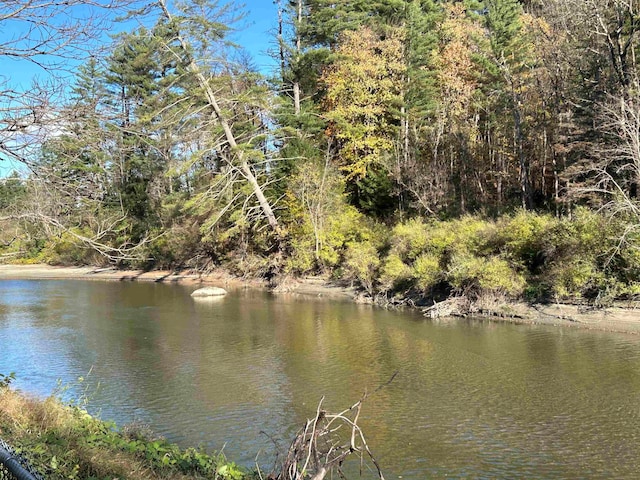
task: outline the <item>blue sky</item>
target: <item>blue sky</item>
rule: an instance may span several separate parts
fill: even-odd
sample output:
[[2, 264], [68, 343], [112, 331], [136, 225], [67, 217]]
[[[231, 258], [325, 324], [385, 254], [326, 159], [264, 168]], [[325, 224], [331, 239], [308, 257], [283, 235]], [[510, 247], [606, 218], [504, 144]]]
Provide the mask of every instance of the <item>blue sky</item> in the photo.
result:
[[[277, 8], [272, 0], [246, 0], [238, 5], [244, 4], [243, 10], [248, 14], [242, 22], [242, 28], [231, 36], [233, 40], [248, 50], [254, 60], [257, 67], [266, 74], [270, 73], [272, 69], [276, 64], [267, 54], [267, 50], [275, 48], [275, 41], [272, 33], [277, 26]], [[34, 77], [43, 77], [44, 72], [35, 65], [22, 61], [0, 56], [0, 75], [5, 78], [9, 78], [12, 86], [21, 86], [27, 88]], [[0, 38], [5, 35], [12, 32], [1, 32]]]
[[[268, 49], [275, 49], [275, 41], [272, 33], [277, 25], [277, 8], [272, 0], [245, 0], [243, 9], [248, 14], [242, 22], [242, 28], [232, 35], [231, 39], [246, 49], [249, 53], [256, 67], [265, 74], [270, 74], [276, 65], [276, 61], [268, 56]], [[18, 89], [28, 89], [34, 78], [46, 80], [46, 73], [42, 69], [28, 62], [14, 60], [0, 55], [0, 82], [6, 80], [11, 87]], [[0, 177], [5, 176], [20, 165], [9, 161], [0, 157]]]
[[254, 59], [258, 68], [265, 73], [270, 73], [271, 69], [276, 65], [275, 61], [266, 55], [266, 50], [275, 48], [275, 41], [271, 32], [277, 27], [277, 10], [273, 0], [247, 0], [245, 3], [245, 9], [248, 15], [246, 20], [248, 27], [237, 33], [237, 41], [249, 51]]

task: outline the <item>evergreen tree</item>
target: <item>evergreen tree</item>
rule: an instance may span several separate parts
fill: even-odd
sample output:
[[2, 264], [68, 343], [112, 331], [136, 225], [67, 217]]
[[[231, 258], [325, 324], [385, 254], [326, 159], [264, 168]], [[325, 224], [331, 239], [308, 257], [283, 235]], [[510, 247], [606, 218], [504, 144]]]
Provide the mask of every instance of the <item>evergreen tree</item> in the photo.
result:
[[160, 198], [150, 196], [150, 186], [167, 168], [169, 147], [162, 145], [163, 135], [159, 128], [160, 118], [158, 114], [171, 100], [170, 86], [177, 80], [178, 73], [175, 59], [165, 54], [164, 44], [171, 31], [160, 23], [153, 31], [142, 28], [135, 32], [121, 35], [116, 48], [109, 58], [104, 81], [110, 93], [109, 102], [113, 112], [114, 128], [120, 135], [114, 152], [115, 180], [117, 187], [117, 201], [121, 203], [125, 210], [136, 222], [134, 227], [139, 237], [158, 222], [158, 210]]
[[[433, 0], [408, 0], [405, 4], [402, 25], [405, 32], [405, 39], [403, 56], [406, 68], [402, 89], [402, 103], [400, 107], [400, 125], [398, 142], [396, 167], [394, 173], [397, 189], [402, 200], [401, 205], [405, 209], [411, 206], [415, 200], [416, 168], [424, 170], [424, 161], [421, 166], [418, 159], [425, 154], [425, 139], [429, 134], [429, 129], [437, 122], [433, 121], [439, 99], [435, 76], [434, 53], [438, 45], [437, 26], [442, 17], [442, 7]], [[411, 196], [407, 195], [408, 190], [414, 192]]]
[[490, 55], [487, 67], [495, 82], [490, 88], [500, 92], [503, 99], [511, 113], [513, 124], [514, 154], [517, 159], [519, 172], [519, 185], [521, 196], [521, 204], [523, 208], [533, 208], [533, 196], [530, 172], [530, 161], [525, 151], [527, 139], [525, 114], [523, 108], [524, 103], [523, 94], [527, 87], [528, 73], [532, 66], [533, 59], [531, 54], [533, 45], [525, 33], [521, 21], [521, 17], [523, 13], [522, 7], [518, 0], [486, 0], [487, 12], [485, 18], [487, 28], [489, 32]]
[[107, 197], [110, 186], [109, 172], [107, 166], [110, 162], [109, 153], [110, 138], [103, 115], [104, 103], [107, 97], [107, 93], [104, 82], [104, 72], [100, 66], [97, 59], [92, 57], [84, 64], [79, 67], [75, 83], [71, 89], [71, 99], [65, 110], [64, 115], [67, 119], [65, 127], [58, 135], [53, 136], [43, 145], [38, 167], [43, 175], [62, 192], [68, 196], [66, 202], [82, 205], [86, 210], [95, 212], [96, 206]]
[[290, 182], [302, 166], [308, 162], [322, 164], [328, 147], [324, 139], [324, 132], [327, 122], [322, 118], [320, 105], [315, 96], [319, 89], [318, 84], [320, 73], [319, 66], [324, 65], [323, 54], [316, 55], [317, 51], [309, 48], [303, 49], [303, 33], [306, 23], [309, 19], [307, 2], [303, 0], [289, 0], [283, 3], [279, 1], [279, 53], [281, 65], [280, 77], [273, 80], [278, 94], [277, 103], [273, 113], [277, 126], [275, 133], [278, 144], [278, 160], [275, 164], [274, 175], [279, 179], [273, 186], [279, 196], [286, 195], [290, 188]]
[[0, 210], [4, 210], [16, 204], [26, 193], [26, 188], [18, 172], [13, 171], [10, 175], [4, 178], [0, 179]]
[[[277, 242], [282, 239], [282, 232], [270, 198], [266, 194], [261, 179], [271, 173], [269, 140], [265, 135], [264, 110], [268, 103], [267, 93], [259, 77], [244, 65], [235, 65], [226, 57], [220, 58], [220, 51], [224, 52], [224, 36], [229, 29], [221, 20], [231, 14], [229, 4], [219, 8], [218, 2], [194, 0], [177, 6], [177, 15], [171, 12], [165, 1], [157, 2], [163, 18], [174, 30], [176, 46], [171, 50], [179, 56], [186, 72], [192, 81], [190, 89], [184, 92], [186, 97], [194, 106], [199, 116], [207, 121], [200, 125], [202, 135], [198, 139], [198, 156], [214, 158], [221, 167], [215, 174], [214, 182], [193, 202], [200, 215], [208, 217], [202, 228], [211, 231], [232, 212], [238, 218], [243, 218], [243, 224], [255, 229], [261, 223], [255, 219], [266, 219]], [[252, 201], [257, 201], [257, 209], [251, 207]]]

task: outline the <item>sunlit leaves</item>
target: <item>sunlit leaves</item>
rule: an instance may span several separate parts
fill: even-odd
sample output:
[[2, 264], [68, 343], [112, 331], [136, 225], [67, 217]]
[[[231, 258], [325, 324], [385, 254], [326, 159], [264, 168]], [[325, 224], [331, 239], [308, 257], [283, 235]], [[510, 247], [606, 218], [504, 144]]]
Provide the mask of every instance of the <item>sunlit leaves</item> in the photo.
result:
[[382, 162], [386, 153], [390, 152], [394, 145], [394, 134], [398, 121], [398, 109], [401, 102], [402, 80], [406, 70], [402, 55], [402, 30], [391, 30], [383, 37], [367, 27], [356, 31], [344, 33], [337, 51], [339, 59], [325, 71], [323, 80], [326, 85], [325, 118], [330, 122], [326, 133], [335, 138], [339, 146], [338, 161], [348, 178], [360, 178], [366, 176], [368, 166], [374, 163]]

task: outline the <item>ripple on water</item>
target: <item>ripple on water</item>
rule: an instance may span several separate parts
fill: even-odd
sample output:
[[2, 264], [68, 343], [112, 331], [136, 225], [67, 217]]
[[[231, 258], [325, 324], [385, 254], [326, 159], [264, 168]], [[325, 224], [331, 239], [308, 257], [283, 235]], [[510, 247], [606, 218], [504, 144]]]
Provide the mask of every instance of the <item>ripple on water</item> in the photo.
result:
[[[150, 424], [158, 433], [183, 444], [223, 448], [230, 458], [252, 465], [257, 451], [273, 452], [271, 441], [259, 432], [263, 430], [286, 445], [303, 421], [313, 414], [322, 395], [328, 408], [343, 408], [399, 371], [395, 381], [368, 400], [360, 418], [370, 445], [385, 468], [386, 478], [636, 478], [640, 467], [640, 339], [632, 336], [534, 326], [516, 326], [464, 320], [438, 325], [418, 317], [339, 302], [272, 297], [259, 292], [233, 292], [216, 304], [195, 303], [189, 296], [190, 290], [178, 286], [92, 282], [4, 282], [0, 284], [0, 372], [17, 371], [19, 388], [45, 395], [53, 389], [59, 377], [73, 396], [89, 391], [92, 410], [121, 423], [137, 420]], [[76, 383], [77, 376], [84, 376], [94, 367], [82, 386]]]

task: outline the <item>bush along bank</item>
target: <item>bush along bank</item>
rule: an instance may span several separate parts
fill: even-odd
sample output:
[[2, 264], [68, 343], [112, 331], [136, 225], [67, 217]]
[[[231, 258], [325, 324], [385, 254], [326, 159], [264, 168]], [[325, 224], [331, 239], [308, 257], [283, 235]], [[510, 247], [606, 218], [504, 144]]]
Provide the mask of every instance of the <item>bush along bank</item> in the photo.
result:
[[[337, 478], [346, 478], [342, 468], [353, 459], [362, 471], [376, 472], [375, 478], [384, 479], [379, 464], [369, 448], [358, 422], [362, 406], [369, 396], [367, 392], [348, 408], [336, 413], [323, 409], [321, 400], [313, 418], [307, 419], [298, 431], [286, 451], [280, 451], [274, 441], [277, 452], [271, 473], [262, 472], [257, 465], [255, 471], [248, 471], [227, 460], [222, 454], [212, 455], [194, 448], [183, 449], [160, 438], [155, 438], [147, 426], [136, 424], [118, 429], [111, 423], [94, 418], [76, 404], [68, 405], [53, 397], [38, 400], [25, 396], [10, 388], [15, 374], [0, 374], [0, 432], [2, 460], [20, 463], [25, 472], [38, 477], [56, 480], [68, 479], [141, 480], [161, 479], [260, 480], [264, 478], [286, 480]], [[375, 389], [374, 393], [391, 383], [397, 372]], [[0, 479], [6, 478], [4, 466], [0, 463]]]
[[190, 479], [239, 480], [253, 478], [251, 474], [225, 458], [222, 454], [212, 455], [195, 448], [182, 449], [160, 438], [154, 437], [147, 427], [135, 424], [119, 429], [112, 423], [94, 418], [79, 406], [65, 404], [53, 397], [42, 400], [30, 398], [10, 388], [12, 377], [8, 375], [0, 375], [0, 437], [6, 442], [43, 477], [51, 480], [74, 479], [130, 479], [134, 480], [161, 479]]
[[443, 302], [449, 302], [442, 314], [458, 313], [463, 314], [481, 310], [487, 302], [576, 303], [606, 306], [618, 300], [634, 300], [640, 293], [640, 238], [624, 220], [610, 218], [587, 209], [577, 208], [570, 217], [557, 218], [552, 215], [521, 211], [494, 220], [471, 216], [446, 221], [415, 219], [402, 222], [387, 230], [377, 226], [360, 226], [361, 232], [352, 232], [339, 250], [340, 259], [328, 267], [335, 278], [345, 280], [360, 287], [371, 299], [384, 304], [413, 304], [419, 306], [429, 306]]

